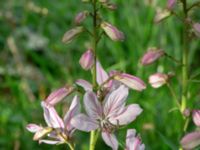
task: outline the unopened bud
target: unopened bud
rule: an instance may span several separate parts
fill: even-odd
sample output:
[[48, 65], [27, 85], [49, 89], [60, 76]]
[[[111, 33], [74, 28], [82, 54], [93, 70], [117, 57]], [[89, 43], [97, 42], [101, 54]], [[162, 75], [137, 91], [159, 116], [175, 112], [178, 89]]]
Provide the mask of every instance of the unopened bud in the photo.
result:
[[85, 11], [78, 13], [75, 18], [75, 22], [74, 20], [75, 24], [79, 25], [80, 24], [84, 21], [88, 14], [88, 11]]
[[63, 37], [62, 42], [67, 44], [71, 42], [75, 37], [84, 31], [84, 28], [79, 26], [80, 27], [76, 27], [66, 32]]
[[194, 131], [196, 132], [192, 132], [187, 134], [182, 138], [180, 143], [181, 143], [182, 148], [185, 150], [191, 150], [198, 146], [199, 144], [200, 146], [200, 132], [198, 131]]
[[196, 126], [200, 127], [200, 110], [193, 110], [192, 115], [193, 119], [193, 123], [194, 122]]
[[141, 64], [143, 65], [147, 65], [151, 64], [160, 58], [160, 57], [164, 56], [165, 52], [163, 50], [155, 48], [149, 48], [148, 50], [144, 55], [141, 60]]
[[167, 9], [172, 10], [176, 3], [176, 0], [168, 0], [167, 5]]
[[101, 23], [101, 27], [110, 38], [114, 41], [123, 41], [125, 37], [124, 38], [124, 34], [115, 27], [112, 25], [106, 22], [102, 22], [104, 23]]
[[80, 64], [83, 69], [87, 70], [91, 69], [94, 63], [94, 55], [91, 49], [90, 49], [86, 51], [81, 57], [79, 61]]
[[169, 77], [168, 76], [168, 75], [161, 73], [156, 73], [152, 75], [149, 77], [149, 82], [153, 88], [158, 88], [162, 86], [167, 83]]

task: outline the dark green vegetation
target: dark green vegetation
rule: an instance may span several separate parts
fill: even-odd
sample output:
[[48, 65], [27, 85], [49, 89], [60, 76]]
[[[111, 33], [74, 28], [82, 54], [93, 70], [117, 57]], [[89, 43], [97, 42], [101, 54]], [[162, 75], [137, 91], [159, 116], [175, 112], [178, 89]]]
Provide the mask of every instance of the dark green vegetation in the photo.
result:
[[[42, 108], [40, 106], [40, 101], [46, 97], [52, 90], [60, 87], [66, 84], [72, 84], [76, 79], [81, 78], [90, 79], [90, 73], [82, 70], [78, 62], [81, 55], [85, 50], [86, 45], [89, 38], [85, 35], [80, 36], [69, 45], [64, 45], [61, 41], [64, 32], [73, 27], [73, 17], [80, 11], [84, 5], [80, 5], [80, 0], [36, 0], [32, 1], [18, 0], [0, 1], [0, 150], [19, 149], [23, 149], [27, 150], [36, 149], [66, 149], [65, 145], [58, 146], [40, 145], [36, 142], [32, 141], [33, 134], [29, 133], [25, 128], [28, 123], [32, 122], [45, 125], [43, 118]], [[140, 58], [148, 47], [156, 46], [162, 48], [168, 53], [178, 59], [182, 58], [180, 54], [182, 43], [180, 39], [182, 31], [181, 25], [178, 20], [171, 18], [157, 26], [153, 22], [156, 7], [147, 3], [147, 1], [129, 0], [115, 0], [119, 7], [116, 14], [104, 9], [105, 18], [124, 32], [126, 36], [125, 42], [121, 43], [114, 43], [105, 37], [100, 44], [98, 48], [98, 56], [106, 70], [117, 69], [140, 77], [147, 83], [149, 75], [158, 71], [180, 73], [180, 70], [175, 63], [166, 58], [162, 58], [158, 63], [145, 67], [141, 67], [139, 63]], [[183, 132], [183, 121], [179, 111], [174, 109], [175, 103], [172, 99], [169, 90], [165, 86], [157, 90], [153, 89], [148, 85], [147, 89], [141, 93], [135, 91], [131, 91], [129, 102], [139, 103], [144, 110], [141, 116], [129, 126], [129, 128], [136, 128], [140, 134], [148, 150], [159, 150], [178, 149], [179, 141]], [[200, 45], [198, 41], [191, 43], [190, 56], [190, 63], [192, 60], [192, 68], [190, 68], [190, 75], [194, 75], [200, 73]], [[191, 107], [200, 108], [200, 88], [199, 83], [194, 82], [190, 88], [191, 99], [189, 103]], [[88, 150], [89, 133], [76, 132], [76, 140], [78, 144], [78, 149]], [[121, 144], [124, 146], [126, 130], [122, 129], [117, 135]], [[71, 98], [67, 99], [57, 107], [61, 114], [65, 110]], [[181, 79], [174, 77], [171, 82], [178, 93], [179, 91], [178, 85]], [[104, 147], [108, 149], [99, 137], [98, 147]], [[166, 2], [159, 0], [158, 6], [164, 6]], [[196, 16], [197, 22], [200, 22], [200, 16]], [[189, 130], [193, 130], [193, 125], [191, 122]], [[193, 67], [199, 69], [193, 71]]]

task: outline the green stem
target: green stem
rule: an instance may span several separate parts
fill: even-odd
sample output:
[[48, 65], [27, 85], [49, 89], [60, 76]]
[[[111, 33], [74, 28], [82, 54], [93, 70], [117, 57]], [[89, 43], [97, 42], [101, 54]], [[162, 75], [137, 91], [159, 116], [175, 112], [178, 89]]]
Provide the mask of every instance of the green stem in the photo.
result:
[[70, 149], [70, 150], [74, 150], [74, 146], [70, 143], [67, 143]]
[[[96, 82], [97, 75], [96, 71], [97, 55], [97, 41], [98, 37], [97, 32], [97, 8], [96, 4], [97, 6], [97, 1], [95, 0], [93, 0], [92, 4], [93, 8], [93, 16], [92, 14], [93, 22], [93, 44], [94, 60], [94, 66], [92, 71], [93, 71], [92, 75], [93, 79], [92, 78], [93, 84], [93, 90], [96, 91], [97, 87], [97, 80]], [[95, 131], [91, 131], [90, 134], [90, 146], [89, 150], [94, 150], [95, 148], [96, 141], [95, 138], [95, 133], [96, 133]]]
[[174, 90], [169, 83], [167, 83], [168, 89], [169, 87], [170, 92], [172, 95], [180, 111], [182, 111], [180, 109], [181, 107], [179, 101], [179, 99], [178, 99]]
[[[182, 113], [185, 109], [187, 105], [187, 101], [188, 87], [187, 88], [188, 80], [188, 25], [186, 24], [184, 24], [183, 39], [183, 44], [182, 61], [182, 90], [181, 107], [181, 108]], [[187, 1], [185, 0], [181, 1], [183, 2], [183, 6], [184, 16], [185, 20], [186, 20], [188, 16], [187, 5]]]

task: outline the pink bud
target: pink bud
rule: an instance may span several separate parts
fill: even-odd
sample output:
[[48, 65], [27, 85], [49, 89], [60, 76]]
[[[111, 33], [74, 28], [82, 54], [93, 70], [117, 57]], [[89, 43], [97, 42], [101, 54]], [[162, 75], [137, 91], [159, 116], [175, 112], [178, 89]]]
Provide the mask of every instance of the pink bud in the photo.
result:
[[78, 25], [82, 23], [84, 21], [88, 14], [88, 11], [84, 11], [79, 13], [78, 13], [76, 17], [75, 16], [75, 21], [74, 22]]
[[159, 23], [171, 15], [170, 11], [166, 9], [162, 10], [163, 9], [157, 9], [156, 15], [154, 19], [155, 24], [156, 23]]
[[94, 55], [91, 49], [90, 49], [86, 51], [81, 57], [79, 61], [80, 64], [83, 69], [87, 70], [91, 69], [94, 63]]
[[199, 144], [200, 146], [200, 132], [198, 131], [194, 131], [196, 132], [192, 132], [187, 134], [183, 137], [181, 141], [181, 146], [182, 144], [183, 149], [187, 150], [191, 150], [198, 146]]
[[46, 98], [45, 103], [49, 105], [53, 106], [59, 102], [65, 97], [71, 93], [74, 89], [73, 87], [69, 86], [68, 87], [64, 87], [54, 91]]
[[34, 133], [42, 129], [42, 127], [35, 124], [28, 124], [26, 127], [27, 130], [33, 133]]
[[147, 65], [151, 64], [157, 60], [161, 57], [164, 56], [165, 52], [162, 50], [155, 48], [149, 48], [148, 50], [144, 55], [141, 60], [141, 64], [143, 65]]
[[168, 76], [168, 75], [160, 73], [156, 73], [152, 75], [149, 77], [149, 82], [153, 88], [158, 88], [162, 86], [167, 83], [169, 77]]
[[84, 28], [79, 26], [80, 27], [76, 27], [72, 29], [71, 29], [65, 33], [62, 39], [62, 42], [68, 44], [69, 43], [77, 36], [82, 32], [84, 31]]
[[200, 23], [195, 23], [194, 25], [193, 23], [193, 28], [195, 33], [197, 37], [200, 37]]
[[167, 8], [170, 10], [173, 9], [174, 5], [175, 7], [176, 1], [177, 0], [168, 0], [167, 4]]
[[135, 89], [133, 90], [141, 91], [145, 89], [146, 87], [145, 83], [139, 78], [135, 76], [130, 75], [125, 73], [119, 73], [121, 74], [116, 74], [114, 77], [114, 79], [124, 84], [130, 88]]
[[110, 38], [114, 41], [123, 41], [125, 37], [124, 38], [124, 34], [115, 27], [110, 24], [106, 22], [102, 22], [104, 23], [101, 23], [101, 27]]
[[200, 127], [200, 110], [193, 110], [192, 116], [193, 118], [193, 122], [194, 122], [196, 126]]

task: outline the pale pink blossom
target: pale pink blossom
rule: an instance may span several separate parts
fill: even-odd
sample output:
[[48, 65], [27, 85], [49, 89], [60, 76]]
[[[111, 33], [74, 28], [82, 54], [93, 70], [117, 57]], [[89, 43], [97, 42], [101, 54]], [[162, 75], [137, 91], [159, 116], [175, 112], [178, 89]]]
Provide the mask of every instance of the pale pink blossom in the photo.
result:
[[199, 144], [200, 146], [200, 133], [199, 131], [195, 131], [187, 134], [182, 138], [180, 143], [181, 143], [183, 149], [186, 150], [191, 150], [198, 146]]
[[153, 63], [161, 57], [164, 56], [165, 52], [163, 50], [155, 48], [149, 48], [148, 50], [143, 56], [141, 60], [141, 64], [144, 65], [148, 65]]
[[126, 125], [132, 122], [142, 111], [142, 110], [139, 105], [135, 104], [130, 104], [132, 105], [125, 106], [127, 97], [128, 95], [128, 88], [122, 85], [119, 88], [107, 94], [105, 98], [101, 104], [95, 93], [91, 92], [92, 91], [87, 92], [84, 96], [84, 107], [87, 114], [80, 114], [76, 116], [72, 119], [72, 125], [76, 128], [80, 130], [88, 132], [93, 130], [100, 129], [101, 129], [102, 138], [108, 146], [112, 147], [113, 150], [117, 150], [118, 148], [118, 142], [114, 134], [113, 133], [118, 127], [119, 126]]
[[94, 55], [91, 49], [90, 49], [86, 51], [81, 57], [79, 61], [79, 62], [81, 66], [84, 70], [88, 70], [91, 69], [94, 64]]
[[123, 41], [125, 38], [123, 32], [120, 31], [115, 27], [109, 23], [105, 22], [103, 22], [102, 24], [101, 22], [101, 27], [105, 32], [108, 36], [109, 37], [114, 41]]
[[58, 103], [71, 93], [74, 89], [74, 88], [70, 86], [67, 86], [60, 88], [54, 91], [46, 98], [44, 102], [49, 105], [53, 106]]
[[126, 140], [126, 149], [124, 150], [144, 150], [145, 148], [145, 146], [146, 145], [142, 144], [140, 137], [136, 135], [136, 130], [134, 129], [130, 129], [127, 131]]
[[200, 110], [193, 110], [192, 116], [193, 118], [193, 122], [194, 122], [196, 126], [200, 127]]
[[156, 73], [152, 75], [149, 77], [149, 82], [153, 88], [158, 88], [162, 86], [167, 83], [169, 77], [168, 76], [168, 75], [161, 73]]
[[[42, 106], [44, 111], [44, 118], [47, 125], [47, 127], [37, 126], [39, 125], [33, 124], [28, 124], [26, 128], [31, 132], [35, 134], [33, 138], [34, 140], [38, 140], [40, 142], [38, 143], [55, 144], [62, 144], [71, 139], [72, 135], [75, 130], [71, 123], [72, 118], [80, 112], [80, 107], [79, 98], [76, 96], [75, 95], [67, 113], [65, 114], [64, 119], [61, 119], [60, 117], [53, 106], [50, 106], [48, 105], [44, 102], [42, 102]], [[47, 136], [48, 138], [46, 139], [42, 139]]]

